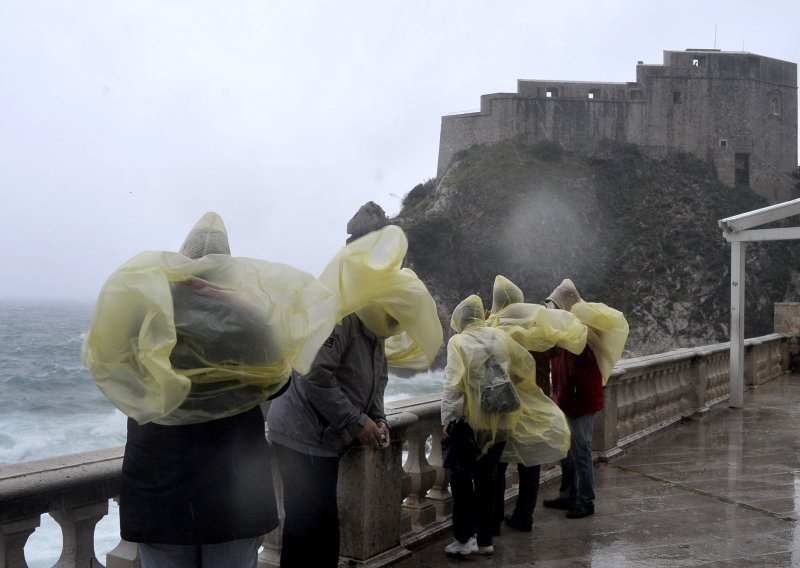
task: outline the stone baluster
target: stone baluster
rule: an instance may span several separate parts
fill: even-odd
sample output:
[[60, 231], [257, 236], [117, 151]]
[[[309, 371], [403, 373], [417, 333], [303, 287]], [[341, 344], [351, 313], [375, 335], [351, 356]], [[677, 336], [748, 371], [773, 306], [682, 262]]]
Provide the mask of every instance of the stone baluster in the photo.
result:
[[680, 390], [679, 403], [681, 411], [684, 416], [690, 416], [696, 411], [697, 407], [695, 403], [696, 395], [694, 391], [696, 372], [694, 365], [697, 358], [693, 357], [687, 361], [678, 378], [678, 385]]
[[687, 376], [687, 403], [690, 410], [694, 413], [704, 413], [708, 410], [707, 403], [711, 387], [709, 383], [710, 374], [713, 369], [713, 365], [711, 361], [710, 353], [706, 351], [698, 351], [692, 359]]
[[681, 393], [679, 378], [680, 374], [685, 366], [685, 362], [681, 362], [666, 372], [664, 379], [667, 396], [667, 411], [665, 412], [664, 419], [669, 420], [673, 420], [681, 416], [681, 407], [680, 403]]
[[449, 490], [449, 471], [443, 467], [443, 457], [441, 444], [442, 440], [441, 426], [437, 415], [431, 434], [431, 451], [427, 459], [429, 466], [431, 466], [435, 473], [434, 480], [426, 496], [428, 500], [433, 506], [436, 512], [436, 516], [437, 520], [441, 520], [452, 515], [453, 505], [452, 500], [452, 496]]
[[776, 377], [780, 376], [790, 368], [790, 340], [787, 336], [778, 341], [772, 342], [770, 347], [771, 369], [771, 375]]
[[669, 418], [671, 393], [670, 393], [667, 370], [663, 369], [659, 369], [654, 372], [649, 381], [654, 396], [648, 398], [653, 406], [648, 423], [648, 427], [655, 423], [661, 422]]
[[647, 425], [647, 410], [649, 405], [648, 400], [647, 383], [646, 379], [647, 375], [651, 375], [652, 371], [642, 374], [638, 374], [634, 379], [633, 385], [634, 391], [633, 433], [637, 434], [643, 430]]
[[35, 515], [37, 516], [5, 522], [0, 526], [0, 566], [6, 567], [27, 567], [24, 550], [26, 544], [29, 537], [40, 525], [40, 515]]
[[756, 347], [752, 342], [746, 342], [744, 346], [744, 365], [743, 376], [744, 384], [751, 387], [756, 384], [756, 376], [757, 370], [755, 353]]
[[658, 407], [659, 399], [658, 394], [659, 378], [663, 379], [664, 369], [657, 369], [648, 375], [642, 378], [643, 382], [644, 406], [645, 410], [644, 415], [644, 419], [642, 431], [646, 431], [657, 422], [658, 414]]
[[94, 541], [94, 533], [96, 524], [108, 513], [108, 500], [51, 511], [50, 514], [56, 522], [60, 525], [63, 536], [63, 546], [61, 556], [53, 568], [73, 568], [77, 566], [94, 568], [103, 566], [95, 556]]
[[621, 377], [619, 383], [617, 390], [617, 443], [621, 439], [623, 439], [630, 435], [631, 431], [630, 427], [632, 412], [632, 380], [628, 377]]
[[593, 438], [593, 447], [602, 461], [607, 461], [611, 457], [619, 452], [618, 446], [619, 428], [618, 422], [619, 418], [619, 408], [618, 403], [620, 395], [623, 372], [614, 370], [604, 389], [604, 404], [603, 408], [596, 417]]
[[408, 430], [407, 438], [408, 450], [408, 456], [403, 468], [411, 481], [410, 494], [403, 500], [403, 507], [410, 515], [413, 525], [417, 527], [425, 526], [432, 523], [436, 520], [436, 510], [426, 497], [426, 493], [433, 487], [436, 479], [436, 471], [428, 462], [426, 456], [426, 443], [428, 438], [429, 422], [418, 422]]

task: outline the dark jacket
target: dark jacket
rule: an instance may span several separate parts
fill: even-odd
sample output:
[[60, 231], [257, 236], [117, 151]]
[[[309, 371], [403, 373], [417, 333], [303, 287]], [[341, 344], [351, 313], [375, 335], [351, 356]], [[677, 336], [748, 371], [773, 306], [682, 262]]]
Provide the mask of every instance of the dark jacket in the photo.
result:
[[593, 351], [587, 346], [580, 355], [575, 355], [562, 348], [558, 348], [557, 354], [550, 361], [550, 366], [552, 377], [552, 398], [567, 417], [578, 417], [590, 414], [603, 408], [604, 398], [604, 392], [601, 374]]
[[377, 422], [385, 421], [383, 398], [388, 376], [383, 339], [375, 336], [354, 313], [345, 317], [319, 350], [308, 374], [294, 378], [285, 394], [272, 401], [268, 415], [269, 441], [305, 454], [339, 458], [351, 446], [369, 418]]
[[278, 526], [278, 518], [271, 474], [271, 452], [265, 437], [263, 412], [258, 406], [251, 410], [226, 418], [203, 423], [180, 426], [167, 426], [150, 423], [141, 426], [132, 419], [128, 419], [128, 432], [122, 468], [122, 479], [120, 495], [120, 522], [122, 538], [132, 542], [171, 544], [209, 544], [264, 535]]

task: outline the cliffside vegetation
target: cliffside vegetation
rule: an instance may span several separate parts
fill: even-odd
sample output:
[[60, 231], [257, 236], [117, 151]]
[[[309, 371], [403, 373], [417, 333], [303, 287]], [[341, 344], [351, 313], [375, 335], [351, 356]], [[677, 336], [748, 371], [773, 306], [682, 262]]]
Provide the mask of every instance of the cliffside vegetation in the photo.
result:
[[[445, 178], [420, 184], [405, 196], [401, 212], [391, 222], [402, 225], [409, 237], [408, 263], [427, 284], [439, 303], [441, 319], [446, 326], [454, 305], [471, 293], [478, 293], [489, 308], [494, 277], [501, 273], [519, 285], [529, 301], [540, 302], [565, 276], [572, 279], [585, 300], [604, 302], [625, 312], [631, 328], [627, 357], [728, 340], [730, 247], [722, 237], [716, 220], [768, 205], [763, 199], [745, 187], [732, 188], [719, 183], [712, 167], [690, 155], [676, 155], [660, 160], [644, 157], [634, 145], [602, 144], [586, 155], [568, 152], [552, 142], [531, 146], [516, 140], [494, 145], [474, 147], [459, 155]], [[773, 303], [800, 299], [799, 258], [792, 241], [748, 245], [746, 303], [746, 337], [772, 332]]]

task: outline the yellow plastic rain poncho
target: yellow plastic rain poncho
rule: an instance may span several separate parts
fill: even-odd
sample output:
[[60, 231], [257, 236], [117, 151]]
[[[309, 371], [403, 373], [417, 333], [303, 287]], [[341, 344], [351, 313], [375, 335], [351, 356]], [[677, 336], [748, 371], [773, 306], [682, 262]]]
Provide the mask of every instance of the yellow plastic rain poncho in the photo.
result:
[[544, 352], [556, 346], [561, 347], [575, 354], [579, 354], [584, 350], [587, 340], [587, 327], [575, 315], [560, 309], [548, 309], [543, 306], [525, 303], [521, 290], [513, 283], [501, 275], [497, 275], [494, 283], [492, 312], [487, 323], [493, 327], [499, 327], [529, 351]]
[[193, 228], [179, 253], [147, 251], [136, 255], [114, 272], [103, 286], [95, 308], [92, 323], [83, 346], [83, 363], [89, 368], [98, 387], [117, 408], [140, 423], [154, 422], [167, 425], [205, 422], [246, 411], [268, 398], [284, 385], [292, 367], [307, 371], [318, 348], [330, 333], [336, 318], [336, 296], [314, 277], [286, 265], [230, 256], [224, 223], [217, 213], [207, 213]]
[[411, 269], [401, 268], [408, 246], [406, 236], [398, 226], [390, 225], [366, 235], [346, 245], [329, 263], [320, 276], [320, 281], [339, 296], [338, 318], [354, 312], [369, 329], [378, 336], [386, 338], [386, 357], [389, 366], [424, 370], [430, 366], [443, 341], [443, 330], [438, 318], [435, 302], [425, 286]]
[[594, 353], [605, 385], [615, 365], [622, 355], [629, 332], [629, 325], [622, 312], [601, 303], [582, 301], [571, 279], [564, 279], [560, 285], [546, 298], [561, 308], [567, 310], [578, 318], [588, 328], [587, 343]]
[[[500, 329], [487, 327], [484, 320], [483, 304], [478, 296], [472, 295], [460, 303], [453, 312], [450, 326], [458, 333], [449, 340], [442, 407], [442, 423], [463, 416], [475, 432], [479, 446], [484, 453], [496, 442], [502, 440], [505, 432], [508, 438], [505, 453], [511, 461], [531, 466], [561, 459], [567, 454], [570, 440], [568, 427], [564, 415], [536, 384], [534, 360], [528, 351]], [[491, 358], [500, 365], [511, 378], [520, 402], [519, 409], [506, 413], [488, 413], [481, 406], [481, 395], [486, 379], [487, 363]]]

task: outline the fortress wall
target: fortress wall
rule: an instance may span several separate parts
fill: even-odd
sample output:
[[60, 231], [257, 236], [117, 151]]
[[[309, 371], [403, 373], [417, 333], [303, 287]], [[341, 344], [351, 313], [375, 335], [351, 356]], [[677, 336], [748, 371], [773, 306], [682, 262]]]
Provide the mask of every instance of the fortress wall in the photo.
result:
[[442, 120], [438, 168], [437, 176], [442, 177], [455, 154], [475, 144], [494, 143], [520, 136], [531, 144], [544, 140], [555, 140], [568, 149], [576, 150], [589, 148], [596, 140], [609, 139], [625, 142], [639, 143], [639, 136], [632, 137], [629, 133], [641, 131], [644, 119], [643, 104], [629, 104], [623, 100], [601, 100], [553, 98], [525, 98], [515, 95], [489, 95], [482, 97], [481, 113], [445, 116]]
[[750, 186], [771, 201], [790, 199], [794, 196], [792, 185], [783, 181], [797, 164], [797, 64], [748, 53], [707, 50], [682, 51], [665, 51], [663, 65], [636, 65], [636, 83], [621, 83], [519, 80], [517, 94], [494, 94], [481, 97], [481, 112], [443, 117], [437, 176], [443, 176], [454, 155], [474, 144], [493, 143], [521, 136], [530, 143], [546, 140], [556, 141], [568, 149], [586, 149], [602, 138], [637, 144], [648, 154], [659, 156], [672, 152], [688, 152], [714, 165], [722, 182], [728, 185], [736, 184], [737, 172], [745, 162]]
[[528, 98], [548, 98], [547, 94], [548, 90], [555, 89], [550, 98], [585, 100], [628, 100], [628, 83], [587, 82], [549, 81], [529, 80], [518, 80], [518, 95]]

